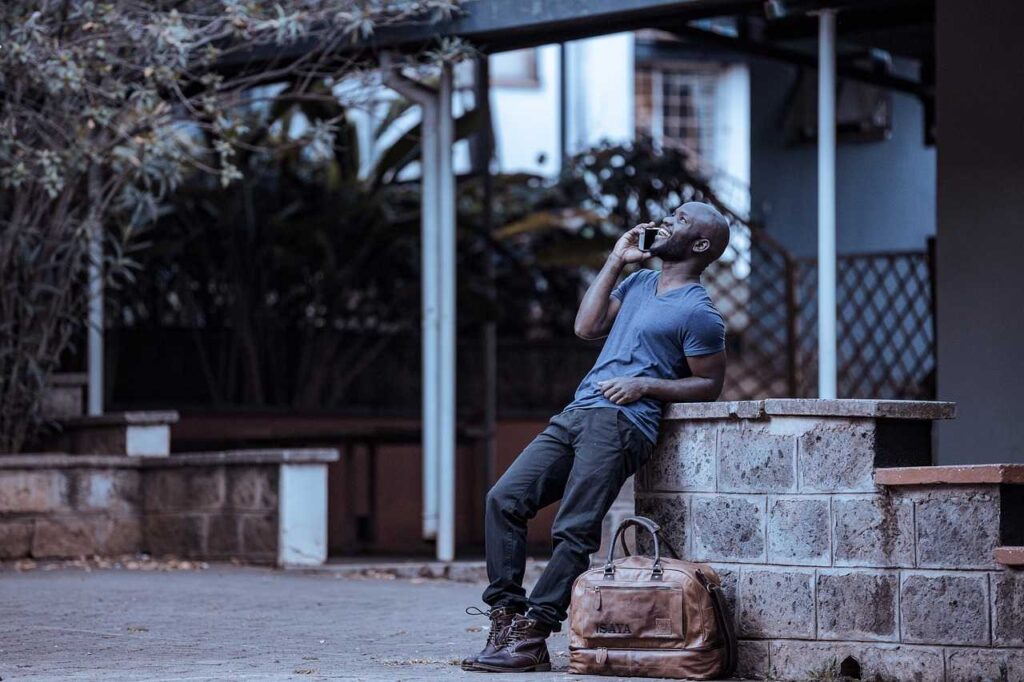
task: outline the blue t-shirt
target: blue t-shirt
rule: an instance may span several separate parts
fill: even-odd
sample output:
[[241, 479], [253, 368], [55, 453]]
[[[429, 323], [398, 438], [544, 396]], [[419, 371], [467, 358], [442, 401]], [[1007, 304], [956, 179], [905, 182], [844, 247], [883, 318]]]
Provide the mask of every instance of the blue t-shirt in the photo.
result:
[[723, 351], [725, 347], [725, 322], [702, 285], [694, 283], [657, 295], [659, 273], [652, 270], [639, 270], [622, 281], [611, 294], [621, 301], [621, 306], [595, 365], [579, 385], [573, 401], [565, 409], [612, 407], [622, 410], [651, 442], [656, 442], [662, 409], [661, 401], [647, 397], [628, 405], [616, 405], [607, 399], [598, 388], [598, 382], [619, 377], [650, 377], [664, 379], [676, 379], [692, 376], [685, 357], [708, 355]]

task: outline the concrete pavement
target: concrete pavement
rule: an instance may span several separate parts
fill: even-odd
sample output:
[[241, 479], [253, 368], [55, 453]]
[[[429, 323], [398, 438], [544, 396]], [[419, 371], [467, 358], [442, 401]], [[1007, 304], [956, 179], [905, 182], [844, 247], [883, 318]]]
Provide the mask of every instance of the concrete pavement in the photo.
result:
[[[0, 571], [0, 676], [6, 682], [25, 680], [176, 680], [458, 680], [476, 682], [494, 677], [460, 670], [458, 660], [482, 647], [487, 619], [464, 615], [464, 607], [479, 604], [481, 585], [444, 580], [356, 579], [332, 575], [215, 565], [201, 571], [60, 570]], [[500, 680], [609, 680], [615, 678], [570, 676], [565, 672], [567, 639], [563, 632], [550, 639], [556, 672], [540, 674], [503, 675]]]

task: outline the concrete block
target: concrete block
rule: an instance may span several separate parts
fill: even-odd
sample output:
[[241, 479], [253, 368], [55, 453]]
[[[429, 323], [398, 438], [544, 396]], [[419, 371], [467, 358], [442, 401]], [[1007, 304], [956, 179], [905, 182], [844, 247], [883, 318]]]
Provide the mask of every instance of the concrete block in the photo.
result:
[[990, 643], [989, 630], [989, 610], [988, 577], [985, 573], [929, 573], [904, 573], [901, 585], [901, 641], [913, 643], [967, 645], [986, 645]]
[[754, 680], [767, 680], [770, 673], [769, 656], [769, 642], [753, 640], [739, 640], [737, 666], [735, 675], [743, 679]]
[[763, 496], [739, 495], [711, 495], [695, 494], [691, 500], [693, 534], [692, 541], [692, 553], [695, 561], [719, 561], [764, 562], [766, 554], [765, 527], [766, 500]]
[[770, 497], [768, 498], [767, 555], [769, 563], [794, 565], [825, 566], [830, 565], [831, 555], [830, 516], [829, 498], [824, 497], [795, 496], [787, 497]]
[[326, 464], [284, 464], [280, 470], [279, 536], [277, 561], [281, 565], [320, 565], [326, 560], [327, 546], [327, 479]]
[[875, 454], [874, 447], [874, 421], [867, 418], [834, 422], [818, 422], [809, 430], [797, 437], [799, 488], [802, 492], [873, 492], [875, 488], [873, 478]]
[[837, 672], [848, 657], [860, 666], [861, 673], [860, 679], [875, 682], [936, 682], [943, 680], [944, 672], [943, 652], [940, 648], [932, 647], [852, 642], [811, 642], [788, 640], [771, 642], [770, 653], [773, 679], [788, 680], [813, 680], [840, 679]]
[[702, 491], [711, 492], [715, 491], [716, 473], [715, 456], [718, 424], [714, 422], [671, 421], [663, 424], [657, 446], [650, 460], [643, 466], [638, 474], [638, 489], [648, 491]]
[[63, 472], [58, 470], [42, 470], [20, 471], [0, 471], [0, 513], [7, 512], [19, 513], [60, 511], [68, 509], [68, 483]]
[[723, 596], [725, 600], [727, 609], [735, 626], [737, 622], [737, 618], [739, 607], [737, 595], [738, 591], [739, 568], [734, 565], [716, 564], [712, 564], [712, 566], [720, 578], [720, 583]]
[[1024, 682], [1024, 650], [1010, 650], [967, 648], [948, 648], [946, 652], [946, 682]]
[[116, 517], [97, 519], [95, 528], [96, 534], [97, 553], [104, 555], [112, 555], [135, 554], [141, 551], [143, 545], [142, 538], [142, 522], [135, 516], [114, 516]]
[[257, 514], [248, 514], [243, 516], [241, 529], [242, 543], [242, 554], [247, 559], [254, 559], [267, 558], [273, 561], [276, 557], [278, 535], [277, 516], [276, 512]]
[[913, 525], [913, 509], [911, 501], [890, 495], [838, 497], [832, 498], [833, 549], [833, 561], [835, 566], [900, 567], [914, 566]]
[[142, 483], [143, 493], [143, 508], [148, 511], [169, 511], [188, 508], [190, 504], [188, 493], [186, 470], [181, 468], [163, 468], [146, 471]]
[[270, 466], [240, 466], [226, 468], [225, 473], [227, 489], [228, 506], [233, 509], [240, 510], [270, 510], [276, 508], [277, 500], [277, 468]]
[[188, 504], [190, 509], [197, 510], [215, 510], [224, 507], [226, 496], [225, 467], [213, 467], [211, 468], [203, 468], [189, 469], [186, 474], [187, 478]]
[[774, 435], [768, 423], [743, 420], [735, 422], [724, 423], [720, 426], [718, 438], [718, 490], [724, 492], [783, 493], [796, 491], [795, 451], [796, 447], [795, 438], [790, 434]]
[[91, 555], [99, 553], [94, 525], [92, 519], [86, 518], [55, 515], [37, 519], [34, 526], [31, 551], [32, 556], [36, 558], [72, 558]]
[[817, 577], [817, 618], [819, 639], [899, 641], [898, 620], [899, 579], [895, 571], [886, 572], [857, 569], [820, 570]]
[[177, 513], [154, 513], [146, 515], [144, 522], [144, 544], [149, 553], [155, 556], [200, 557], [206, 556], [206, 527], [207, 519], [205, 515]]
[[991, 574], [991, 585], [993, 601], [993, 643], [998, 646], [1009, 646], [1024, 647], [1024, 571], [1010, 570]]
[[814, 571], [805, 569], [744, 568], [740, 570], [738, 585], [739, 599], [738, 636], [763, 638], [780, 637], [814, 638], [815, 631]]
[[958, 490], [945, 487], [922, 495], [914, 494], [917, 550], [917, 566], [923, 568], [947, 568], [954, 569], [995, 567], [994, 550], [1000, 543], [1000, 501], [993, 489]]
[[77, 510], [89, 512], [99, 511], [122, 514], [134, 513], [140, 500], [141, 482], [140, 471], [132, 469], [77, 469], [68, 471], [69, 481], [69, 496], [72, 506]]
[[[666, 495], [641, 495], [637, 497], [635, 509], [636, 514], [650, 518], [659, 524], [665, 537], [682, 558], [687, 558], [691, 552], [689, 520], [690, 516], [690, 498], [686, 495]], [[637, 551], [641, 554], [652, 555], [653, 547], [649, 533], [637, 531], [636, 536]]]
[[34, 529], [34, 522], [27, 520], [9, 520], [0, 522], [0, 559], [12, 559], [26, 557], [30, 554]]
[[209, 556], [214, 557], [240, 557], [242, 548], [241, 516], [232, 513], [220, 513], [210, 515], [207, 524], [207, 540], [206, 549]]

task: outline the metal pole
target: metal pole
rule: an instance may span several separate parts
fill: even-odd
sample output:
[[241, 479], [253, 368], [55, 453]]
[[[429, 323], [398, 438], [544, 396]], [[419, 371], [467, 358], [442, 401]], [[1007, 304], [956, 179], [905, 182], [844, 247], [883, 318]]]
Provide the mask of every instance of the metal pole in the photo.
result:
[[[475, 105], [480, 113], [480, 131], [477, 136], [475, 165], [481, 178], [483, 199], [482, 222], [483, 232], [490, 241], [493, 228], [493, 181], [490, 164], [493, 154], [493, 126], [489, 99], [490, 89], [489, 64], [487, 55], [477, 58], [475, 77]], [[496, 323], [493, 317], [484, 323], [482, 343], [483, 361], [483, 421], [485, 440], [481, 500], [496, 479], [497, 459], [496, 434], [497, 412], [497, 346]], [[496, 299], [496, 265], [491, 242], [487, 241], [484, 254], [487, 299], [493, 310]]]
[[380, 57], [384, 84], [421, 106], [421, 238], [422, 364], [422, 504], [422, 536], [428, 540], [436, 538], [438, 525], [438, 497], [439, 426], [440, 388], [439, 343], [440, 339], [439, 280], [439, 229], [440, 211], [439, 190], [438, 103], [435, 91], [401, 75], [395, 67], [389, 54], [385, 53]]
[[101, 183], [99, 168], [94, 166], [88, 170], [87, 189], [89, 199], [93, 204], [93, 218], [90, 222], [88, 236], [88, 325], [87, 338], [88, 374], [87, 413], [91, 416], [103, 414], [104, 392], [104, 293], [102, 227], [96, 208], [100, 202]]
[[559, 158], [560, 170], [565, 168], [568, 152], [568, 78], [568, 45], [563, 41], [559, 46]]
[[824, 9], [819, 13], [818, 123], [818, 276], [819, 398], [837, 398], [836, 218], [835, 175], [836, 151], [836, 124], [835, 103], [836, 81], [835, 32], [835, 10]]
[[455, 181], [452, 162], [452, 148], [454, 136], [454, 122], [452, 114], [452, 66], [446, 63], [442, 68], [439, 92], [438, 125], [440, 220], [440, 349], [439, 459], [438, 524], [436, 549], [438, 561], [452, 561], [455, 554], [455, 454], [456, 404], [455, 400], [456, 322], [456, 237], [455, 210]]
[[439, 275], [440, 185], [438, 171], [440, 152], [438, 141], [438, 114], [436, 101], [432, 97], [430, 102], [422, 106], [421, 169], [422, 196], [421, 277], [423, 318], [422, 326], [422, 422], [423, 468], [422, 482], [423, 498], [423, 538], [436, 539], [438, 531], [438, 489], [439, 445], [440, 374], [439, 357], [440, 340]]

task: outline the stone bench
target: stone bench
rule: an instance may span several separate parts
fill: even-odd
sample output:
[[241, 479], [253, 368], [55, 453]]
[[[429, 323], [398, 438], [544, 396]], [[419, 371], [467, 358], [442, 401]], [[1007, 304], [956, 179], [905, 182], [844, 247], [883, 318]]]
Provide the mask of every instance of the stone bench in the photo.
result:
[[92, 455], [40, 454], [0, 456], [0, 559], [33, 558], [76, 558], [81, 556], [147, 553], [152, 555], [215, 560], [238, 559], [245, 562], [284, 565], [318, 565], [326, 561], [327, 519], [327, 465], [339, 458], [336, 450], [280, 449], [178, 454], [160, 458]]
[[931, 467], [931, 421], [955, 416], [952, 403], [856, 400], [776, 400], [667, 405], [656, 453], [636, 477], [636, 512], [656, 519], [687, 558], [713, 564], [723, 578], [741, 642], [741, 675], [757, 679], [804, 679], [835, 667], [860, 672], [861, 679], [900, 680], [1000, 679], [1001, 669], [1012, 679], [1024, 678], [1024, 574], [998, 562], [999, 551], [1019, 545], [1023, 524], [1019, 472], [1016, 467], [959, 468], [961, 480], [941, 481], [951, 467]]

